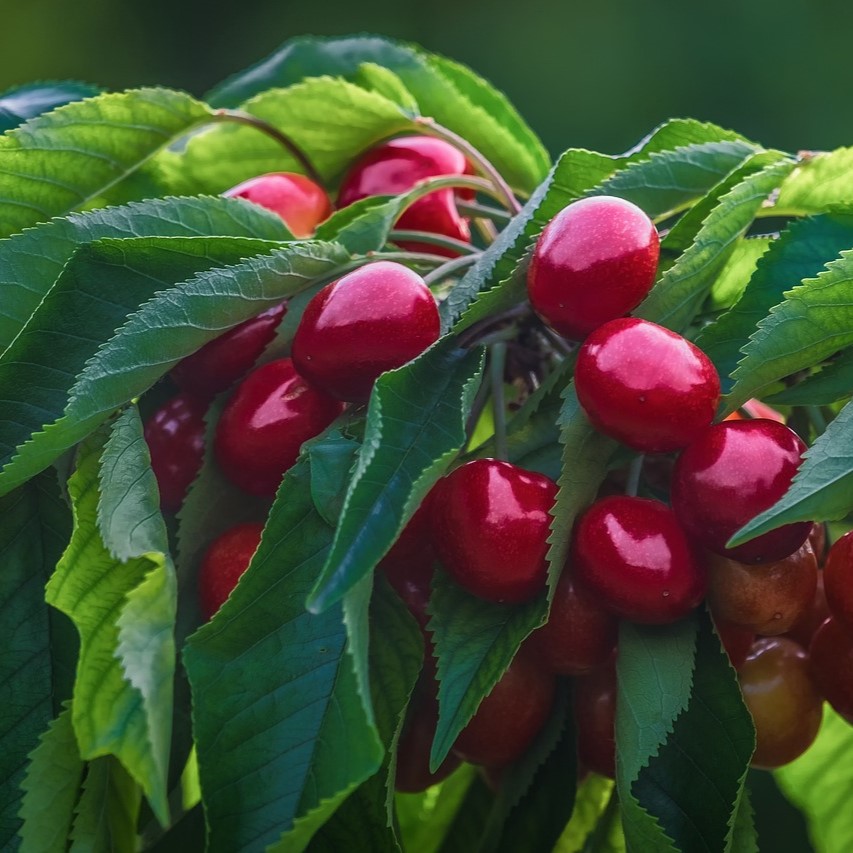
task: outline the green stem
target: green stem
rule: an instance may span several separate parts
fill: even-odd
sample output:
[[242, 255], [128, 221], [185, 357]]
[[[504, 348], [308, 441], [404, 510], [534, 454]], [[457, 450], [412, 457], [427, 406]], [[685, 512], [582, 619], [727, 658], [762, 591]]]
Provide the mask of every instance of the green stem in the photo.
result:
[[497, 237], [497, 230], [494, 224], [491, 220], [478, 218], [473, 221], [482, 238], [487, 245], [491, 245]]
[[473, 264], [479, 259], [480, 253], [475, 254], [471, 254], [450, 260], [437, 267], [424, 277], [425, 283], [429, 286], [434, 284]]
[[508, 453], [504, 388], [504, 380], [507, 346], [506, 342], [500, 341], [490, 346], [490, 379], [492, 395], [495, 430], [495, 446], [496, 458], [506, 461], [508, 460]]
[[404, 242], [416, 242], [434, 245], [464, 254], [479, 254], [479, 250], [471, 244], [464, 241], [431, 232], [404, 230], [392, 230], [389, 235], [389, 242], [395, 243]]
[[456, 199], [456, 206], [461, 214], [472, 218], [487, 219], [502, 224], [508, 223], [512, 217], [503, 210], [497, 208], [471, 201], [463, 201]]
[[229, 122], [243, 124], [254, 128], [264, 133], [284, 147], [299, 163], [305, 175], [322, 187], [323, 181], [321, 176], [311, 161], [302, 149], [289, 137], [267, 122], [249, 113], [239, 110], [220, 109], [215, 112], [213, 120], [219, 122]]
[[387, 252], [378, 251], [367, 253], [362, 262], [370, 263], [379, 260], [385, 260], [394, 261], [399, 263], [428, 264], [439, 267], [447, 263], [447, 258], [439, 255], [428, 253], [400, 251], [393, 251]]
[[[421, 180], [408, 194], [408, 205], [422, 197], [440, 189], [471, 189], [503, 203], [504, 197], [491, 182], [481, 177], [466, 175], [442, 175]], [[457, 205], [470, 203], [460, 201], [457, 197], [456, 201]], [[509, 216], [502, 211], [498, 211], [509, 220]], [[491, 211], [495, 208], [485, 208]]]
[[645, 456], [644, 454], [640, 454], [633, 459], [629, 468], [626, 486], [626, 495], [633, 497], [637, 497]]

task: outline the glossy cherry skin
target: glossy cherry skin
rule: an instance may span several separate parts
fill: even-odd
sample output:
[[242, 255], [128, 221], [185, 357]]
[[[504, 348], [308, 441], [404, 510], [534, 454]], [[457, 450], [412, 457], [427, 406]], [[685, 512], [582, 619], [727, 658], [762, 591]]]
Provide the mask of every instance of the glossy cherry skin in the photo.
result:
[[487, 766], [503, 766], [520, 758], [545, 724], [552, 710], [555, 694], [555, 677], [539, 664], [532, 656], [521, 651], [489, 694], [483, 701], [471, 720], [458, 737], [453, 747], [454, 752], [468, 762]]
[[848, 630], [834, 618], [829, 618], [817, 629], [809, 648], [810, 668], [819, 692], [841, 716], [853, 725], [853, 633]]
[[208, 405], [204, 399], [185, 393], [179, 393], [162, 406], [145, 422], [144, 435], [150, 453], [152, 467], [159, 487], [161, 508], [166, 512], [175, 513], [182, 504], [188, 489], [198, 473], [203, 461], [205, 440], [205, 424], [204, 419]]
[[763, 636], [772, 636], [784, 633], [793, 627], [807, 611], [814, 599], [818, 578], [817, 561], [810, 543], [806, 542], [796, 552], [781, 560], [760, 564], [745, 564], [714, 554], [707, 554], [706, 558], [709, 606], [716, 618], [746, 627]]
[[400, 367], [419, 355], [439, 338], [440, 323], [436, 301], [421, 277], [411, 270], [397, 263], [381, 261], [357, 269], [323, 288], [308, 303], [295, 335], [292, 348], [292, 357], [297, 370], [311, 382], [339, 399], [352, 402], [366, 402], [377, 378], [386, 371]]
[[588, 336], [579, 350], [574, 377], [578, 398], [592, 424], [600, 431], [635, 449], [646, 452], [668, 452], [685, 447], [712, 423], [720, 397], [719, 377], [709, 358], [698, 348], [681, 336], [656, 324], [637, 318], [620, 318], [603, 324]]
[[318, 225], [330, 216], [332, 211], [329, 198], [325, 190], [309, 178], [296, 173], [279, 172], [266, 174], [247, 180], [222, 194], [227, 197], [243, 198], [278, 214], [293, 235], [299, 239], [311, 236]]
[[543, 321], [565, 337], [580, 340], [604, 323], [629, 313], [643, 300], [654, 282], [659, 256], [659, 237], [654, 224], [642, 210], [630, 202], [615, 197], [597, 196], [573, 202], [557, 214], [546, 227], [536, 243], [528, 273], [527, 285], [531, 304]]
[[264, 524], [256, 523], [244, 523], [229, 529], [210, 544], [202, 560], [198, 581], [199, 598], [202, 614], [205, 620], [211, 619], [233, 591], [239, 579], [248, 567], [261, 539]]
[[319, 434], [341, 413], [342, 407], [338, 401], [307, 383], [296, 371], [290, 359], [279, 359], [257, 368], [239, 385], [225, 406], [216, 429], [214, 444], [216, 458], [223, 472], [238, 487], [251, 494], [268, 497], [274, 496], [285, 471], [294, 464], [303, 443]]
[[482, 459], [470, 462], [458, 468], [437, 484], [433, 494], [431, 519], [434, 544], [442, 563], [456, 582], [473, 594], [488, 601], [517, 603], [531, 598], [544, 589], [547, 575], [547, 552], [551, 518], [550, 514], [557, 492], [556, 484], [547, 477], [496, 459]]
[[407, 793], [418, 793], [444, 780], [462, 763], [460, 757], [451, 751], [435, 772], [430, 771], [429, 760], [438, 720], [438, 703], [435, 697], [423, 691], [415, 694], [412, 699], [398, 744], [395, 784], [396, 791]]
[[[419, 182], [432, 177], [469, 174], [471, 170], [463, 154], [446, 141], [426, 136], [407, 136], [391, 140], [368, 151], [353, 165], [343, 180], [338, 196], [338, 207], [342, 208], [367, 197], [378, 195], [399, 195], [408, 192]], [[397, 229], [423, 231], [442, 235], [470, 243], [470, 229], [467, 220], [459, 214], [455, 201], [456, 195], [465, 196], [449, 188], [434, 191], [412, 203], [396, 222]], [[411, 251], [422, 251], [454, 257], [457, 253], [452, 250], [421, 243], [401, 241], [399, 247]]]
[[784, 425], [766, 418], [746, 421], [727, 421], [711, 426], [681, 453], [674, 470], [671, 494], [672, 506], [688, 534], [710, 551], [746, 563], [757, 563], [783, 559], [798, 549], [808, 537], [812, 522], [800, 522], [780, 527], [735, 548], [726, 548], [727, 541], [750, 520], [773, 505], [787, 492], [799, 465], [806, 446], [794, 432]]
[[836, 621], [845, 626], [848, 630], [853, 631], [853, 530], [840, 537], [830, 548], [823, 571], [826, 598], [829, 609]]
[[597, 602], [594, 597], [582, 589], [567, 567], [563, 572], [556, 587], [547, 623], [532, 634], [528, 643], [546, 665], [557, 674], [577, 676], [585, 674], [606, 664], [612, 657], [618, 637], [618, 619]]
[[171, 377], [181, 389], [209, 399], [229, 387], [249, 371], [275, 336], [276, 330], [286, 311], [286, 306], [281, 304], [271, 308], [231, 329], [208, 343], [176, 365], [171, 372]]
[[571, 550], [573, 569], [578, 579], [603, 606], [619, 616], [639, 623], [662, 624], [681, 619], [700, 603], [705, 593], [704, 571], [672, 511], [659, 501], [623, 496], [611, 496], [596, 502], [580, 517], [573, 534]]
[[811, 602], [797, 621], [787, 633], [788, 636], [804, 648], [808, 648], [817, 629], [831, 616], [826, 597], [824, 583], [824, 571], [818, 571], [816, 590]]
[[715, 619], [715, 626], [723, 647], [733, 668], [737, 670], [741, 667], [749, 654], [756, 639], [754, 631], [746, 627]]
[[580, 764], [589, 770], [612, 779], [615, 778], [615, 721], [617, 694], [616, 666], [612, 663], [587, 675], [574, 679], [572, 695], [576, 729], [578, 759]]
[[778, 767], [791, 762], [805, 751], [815, 739], [822, 719], [822, 702], [809, 670], [808, 656], [800, 646], [787, 638], [774, 637], [759, 640], [739, 671], [740, 686], [747, 706], [755, 723], [757, 746], [752, 761], [753, 766], [768, 769]]

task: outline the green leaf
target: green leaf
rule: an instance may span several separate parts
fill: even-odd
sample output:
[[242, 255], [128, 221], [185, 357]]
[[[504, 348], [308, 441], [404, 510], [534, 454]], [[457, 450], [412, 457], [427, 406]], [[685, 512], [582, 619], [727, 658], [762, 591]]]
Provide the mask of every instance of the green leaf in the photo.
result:
[[360, 445], [357, 441], [344, 435], [339, 430], [332, 430], [307, 446], [311, 470], [311, 494], [315, 507], [326, 523], [333, 527], [337, 525], [344, 502], [347, 487]]
[[853, 216], [838, 213], [818, 216], [792, 223], [771, 245], [768, 251], [757, 264], [756, 270], [742, 296], [732, 309], [700, 332], [696, 343], [714, 361], [726, 390], [731, 389], [731, 382], [728, 378], [733, 372], [741, 355], [741, 349], [772, 307], [783, 300], [785, 292], [794, 284], [817, 276], [827, 263], [836, 258], [845, 249], [853, 246]]
[[101, 90], [95, 86], [77, 81], [42, 81], [15, 87], [0, 93], [0, 133], [3, 133], [40, 114], [71, 102], [97, 95]]
[[342, 514], [329, 555], [309, 601], [309, 606], [318, 612], [337, 601], [376, 565], [391, 546], [426, 494], [447, 468], [466, 441], [465, 426], [482, 369], [483, 356], [480, 350], [460, 350], [448, 342], [436, 345], [412, 362], [379, 378], [371, 396], [364, 440], [345, 500]]
[[846, 349], [821, 369], [795, 384], [781, 391], [764, 398], [768, 403], [792, 406], [828, 405], [847, 398], [853, 393], [853, 349]]
[[78, 208], [132, 172], [155, 152], [180, 136], [209, 120], [212, 114], [207, 106], [183, 93], [164, 89], [138, 89], [118, 94], [112, 93], [69, 104], [33, 119], [0, 137], [0, 171], [4, 190], [0, 200], [0, 236], [5, 236]]
[[493, 806], [494, 796], [488, 785], [478, 773], [467, 788], [464, 799], [456, 812], [439, 849], [440, 853], [469, 853], [477, 848], [482, 838], [483, 829]]
[[38, 746], [31, 755], [21, 787], [23, 796], [21, 802], [20, 817], [23, 822], [20, 832], [20, 853], [66, 853], [68, 838], [74, 817], [74, 808], [77, 801], [85, 765], [80, 757], [72, 724], [70, 708], [65, 708], [40, 737]]
[[360, 63], [352, 81], [362, 87], [377, 93], [399, 105], [409, 113], [417, 115], [419, 111], [417, 102], [398, 76], [390, 69], [373, 62]]
[[0, 655], [0, 849], [10, 845], [19, 827], [18, 812], [26, 761], [53, 716], [54, 670], [50, 616], [44, 600], [44, 585], [69, 538], [71, 529], [69, 513], [59, 494], [55, 479], [49, 471], [0, 500], [0, 622], [0, 634], [3, 638], [3, 651]]
[[430, 116], [468, 140], [488, 157], [511, 183], [522, 189], [531, 190], [543, 177], [549, 166], [549, 159], [544, 147], [505, 97], [464, 66], [409, 45], [376, 36], [363, 35], [332, 38], [303, 37], [291, 40], [253, 67], [232, 77], [209, 93], [208, 98], [215, 106], [233, 107], [268, 88], [292, 85], [309, 76], [335, 75], [357, 80], [363, 63], [372, 63], [393, 71], [416, 100], [423, 115]]
[[[158, 604], [151, 594], [149, 572], [163, 571], [164, 554], [155, 552], [122, 562], [112, 556], [102, 540], [97, 527], [99, 471], [101, 457], [112, 451], [101, 432], [80, 449], [77, 469], [68, 484], [74, 517], [73, 537], [47, 586], [46, 601], [72, 618], [81, 638], [80, 656], [74, 688], [73, 722], [82, 758], [89, 759], [114, 754], [143, 789], [161, 823], [168, 823], [166, 776], [171, 708], [171, 668], [162, 673], [163, 662], [159, 649], [171, 642], [170, 636], [163, 637], [161, 624], [130, 623], [128, 614]], [[165, 732], [160, 731], [150, 712], [149, 693], [167, 702]], [[155, 651], [152, 661], [136, 649], [147, 640]], [[165, 685], [160, 693], [154, 691], [153, 685]]]
[[729, 541], [739, 544], [782, 525], [798, 521], [828, 521], [842, 519], [853, 506], [853, 405], [848, 403], [804, 455], [802, 463], [787, 493], [773, 506], [758, 515], [740, 529]]
[[785, 794], [806, 816], [811, 836], [817, 850], [823, 853], [853, 849], [853, 815], [848, 807], [849, 793], [853, 784], [853, 727], [829, 708], [825, 707], [823, 722], [816, 741], [800, 758], [775, 772], [776, 779]]
[[290, 236], [280, 217], [258, 206], [239, 199], [209, 198], [169, 198], [157, 199], [73, 215], [43, 224], [0, 242], [0, 287], [4, 295], [0, 308], [0, 353], [9, 345], [47, 293], [78, 246], [105, 237], [123, 238], [153, 236], [193, 237], [214, 236], [252, 237], [267, 240], [286, 240]]
[[[324, 77], [308, 79], [283, 89], [273, 89], [261, 93], [242, 104], [241, 109], [272, 125], [291, 139], [305, 154], [326, 182], [336, 178], [361, 153], [389, 136], [416, 129], [412, 117], [394, 102], [342, 79]], [[283, 170], [302, 172], [302, 166], [280, 143], [253, 127], [235, 123], [222, 122], [193, 136], [180, 154], [166, 152], [163, 157], [181, 192], [216, 194], [254, 175]]]
[[[0, 425], [0, 459], [6, 465], [0, 477], [0, 493], [6, 492], [49, 464], [65, 450], [86, 436], [114, 410], [149, 388], [178, 361], [224, 331], [333, 273], [349, 256], [335, 244], [297, 242], [269, 253], [270, 244], [238, 238], [140, 238], [131, 240], [105, 239], [81, 248], [14, 344], [0, 360], [0, 398], [6, 401], [6, 421]], [[176, 288], [171, 288], [194, 273], [199, 273]]]
[[839, 205], [849, 205], [853, 188], [853, 148], [841, 148], [834, 151], [802, 156], [796, 168], [781, 186], [779, 196], [773, 208], [768, 212], [772, 215], [806, 215], [825, 212], [828, 208]]
[[[754, 825], [757, 831], [759, 850], [783, 850], [788, 848], [806, 853], [814, 853], [814, 847], [810, 841], [805, 815], [782, 793], [774, 772], [751, 769], [747, 777], [747, 785]], [[747, 853], [755, 853], [752, 849]]]
[[774, 238], [766, 237], [740, 238], [736, 244], [728, 261], [715, 281], [711, 289], [709, 306], [712, 311], [728, 309], [739, 300], [754, 274], [758, 262], [775, 242]]
[[688, 325], [706, 297], [713, 283], [726, 264], [737, 241], [751, 224], [759, 207], [792, 168], [793, 164], [774, 152], [765, 152], [756, 155], [746, 163], [736, 178], [724, 182], [726, 191], [703, 221], [690, 245], [670, 268], [665, 271], [649, 294], [634, 313], [638, 316], [680, 331]]
[[754, 813], [748, 789], [744, 788], [737, 806], [732, 833], [728, 849], [729, 853], [759, 853], [758, 840], [754, 817]]
[[138, 848], [136, 828], [140, 804], [139, 788], [117, 760], [109, 755], [92, 761], [88, 766], [82, 793], [75, 810], [75, 817], [70, 836], [70, 853], [99, 853], [103, 851], [114, 851], [118, 853], [134, 853]]
[[301, 850], [345, 797], [379, 768], [383, 753], [376, 730], [370, 726], [345, 649], [345, 631], [339, 606], [313, 616], [302, 607], [331, 542], [332, 532], [312, 506], [308, 465], [302, 461], [286, 474], [252, 563], [233, 593], [215, 617], [190, 638], [184, 656], [193, 691], [193, 711], [201, 783], [211, 851], [255, 850], [271, 844], [274, 849]]
[[[554, 847], [554, 853], [581, 853], [587, 841], [601, 824], [602, 816], [606, 814], [605, 821], [611, 817], [605, 812], [612, 799], [615, 803], [614, 784], [610, 779], [594, 774], [588, 774], [577, 790], [572, 817]], [[613, 845], [607, 847], [601, 846], [591, 847], [595, 853], [610, 851], [622, 853], [625, 848], [623, 838], [621, 846]], [[608, 829], [602, 825], [602, 830]]]

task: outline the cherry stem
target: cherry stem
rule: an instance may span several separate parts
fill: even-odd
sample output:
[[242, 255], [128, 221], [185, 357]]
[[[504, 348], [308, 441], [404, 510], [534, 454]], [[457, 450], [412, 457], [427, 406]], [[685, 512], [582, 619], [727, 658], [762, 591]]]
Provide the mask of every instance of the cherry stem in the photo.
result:
[[427, 134], [444, 140], [460, 150], [479, 173], [488, 179], [499, 192], [502, 200], [513, 214], [521, 212], [521, 205], [505, 180], [497, 169], [480, 151], [459, 135], [439, 124], [429, 117], [418, 117], [414, 121], [420, 125]]
[[[409, 203], [432, 192], [442, 189], [471, 189], [488, 196], [498, 201], [503, 201], [504, 197], [494, 186], [491, 182], [481, 177], [466, 175], [441, 175], [421, 180], [409, 193]], [[502, 211], [497, 211], [509, 221], [510, 216]], [[455, 198], [457, 206], [464, 203]]]
[[425, 283], [430, 286], [454, 274], [459, 270], [469, 266], [476, 262], [480, 258], [480, 253], [466, 255], [446, 262], [439, 266], [424, 277]]
[[626, 495], [633, 497], [637, 497], [644, 462], [645, 458], [645, 454], [640, 454], [633, 459], [629, 468], [625, 491]]
[[495, 433], [495, 455], [498, 460], [508, 461], [508, 454], [504, 385], [504, 377], [506, 361], [507, 345], [506, 341], [500, 341], [490, 345], [490, 361], [489, 365]]
[[475, 226], [486, 244], [489, 245], [494, 242], [497, 236], [497, 230], [494, 224], [491, 220], [478, 218], [474, 220]]
[[498, 324], [526, 317], [530, 311], [530, 306], [528, 302], [524, 301], [500, 313], [477, 322], [462, 330], [459, 334], [458, 346], [465, 348], [475, 345], [493, 329]]
[[557, 333], [549, 327], [543, 324], [541, 330], [545, 337], [552, 347], [565, 357], [572, 355], [576, 349]]
[[503, 210], [474, 202], [463, 201], [456, 199], [456, 206], [461, 214], [472, 218], [485, 219], [491, 220], [502, 224], [506, 224], [511, 220], [511, 216]]
[[388, 240], [393, 243], [406, 242], [416, 242], [434, 245], [467, 255], [480, 254], [479, 250], [472, 244], [436, 233], [410, 230], [394, 230], [390, 232]]
[[[375, 251], [370, 251], [364, 257], [364, 262], [368, 263], [380, 260], [385, 260], [394, 261], [399, 263], [428, 264], [438, 267], [444, 266], [447, 262], [446, 257], [429, 253], [398, 251], [389, 252]], [[466, 261], [469, 258], [475, 258], [475, 256], [466, 256]]]
[[240, 110], [218, 109], [213, 116], [214, 121], [239, 123], [252, 127], [264, 133], [277, 142], [288, 151], [299, 164], [304, 174], [319, 185], [323, 187], [323, 179], [305, 152], [288, 136], [266, 121], [246, 112]]

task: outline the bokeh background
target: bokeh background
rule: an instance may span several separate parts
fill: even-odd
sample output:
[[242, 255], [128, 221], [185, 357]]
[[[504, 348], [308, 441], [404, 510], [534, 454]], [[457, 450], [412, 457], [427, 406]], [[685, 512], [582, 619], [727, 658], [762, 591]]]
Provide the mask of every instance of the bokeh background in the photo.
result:
[[221, 4], [183, 0], [0, 0], [0, 88], [39, 79], [78, 78], [114, 89], [159, 83], [201, 94], [224, 77], [260, 59], [289, 37], [308, 33], [329, 35], [365, 31], [411, 40], [465, 62], [505, 91], [555, 154], [571, 146], [586, 146], [612, 154], [627, 149], [667, 116], [692, 116], [729, 126], [765, 144], [792, 150], [829, 148], [853, 143], [853, 106], [850, 99], [853, 5], [847, 0], [715, 0], [712, 4], [679, 0], [586, 0], [357, 0], [222, 0]]

